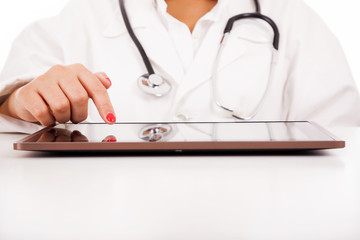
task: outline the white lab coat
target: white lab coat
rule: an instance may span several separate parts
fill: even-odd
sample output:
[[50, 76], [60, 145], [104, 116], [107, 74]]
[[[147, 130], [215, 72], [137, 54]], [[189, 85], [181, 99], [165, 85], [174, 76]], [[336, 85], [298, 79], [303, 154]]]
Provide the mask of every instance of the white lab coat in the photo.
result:
[[[253, 0], [231, 0], [220, 21], [212, 25], [196, 56], [192, 65], [185, 71], [166, 31], [154, 9], [154, 0], [127, 0], [126, 4], [132, 26], [143, 45], [157, 73], [161, 74], [171, 81], [173, 88], [170, 94], [162, 98], [158, 98], [144, 94], [137, 86], [137, 78], [146, 72], [143, 62], [124, 25], [118, 6], [118, 0], [72, 0], [59, 16], [32, 24], [15, 40], [11, 53], [0, 77], [0, 102], [4, 100], [14, 89], [24, 84], [48, 70], [52, 66], [58, 64], [67, 65], [79, 62], [94, 72], [103, 71], [107, 73], [113, 82], [109, 92], [119, 122], [134, 121], [232, 121], [231, 115], [215, 106], [212, 96], [211, 78], [213, 74], [214, 62], [225, 23], [229, 17], [241, 13], [254, 11]], [[305, 120], [314, 121], [326, 127], [332, 127], [345, 125], [360, 126], [360, 104], [359, 95], [343, 52], [336, 39], [318, 16], [302, 0], [273, 0], [261, 2], [262, 12], [276, 22], [280, 31], [280, 47], [276, 62], [272, 66], [272, 80], [263, 105], [254, 120]], [[216, 87], [222, 101], [244, 113], [249, 113], [264, 94], [271, 64], [272, 42], [272, 32], [268, 25], [258, 21], [245, 21], [236, 24], [219, 65], [219, 76]], [[1, 118], [1, 131], [15, 131], [30, 132], [34, 130], [34, 125], [9, 121], [9, 118]], [[97, 122], [102, 121], [91, 101], [88, 121]]]

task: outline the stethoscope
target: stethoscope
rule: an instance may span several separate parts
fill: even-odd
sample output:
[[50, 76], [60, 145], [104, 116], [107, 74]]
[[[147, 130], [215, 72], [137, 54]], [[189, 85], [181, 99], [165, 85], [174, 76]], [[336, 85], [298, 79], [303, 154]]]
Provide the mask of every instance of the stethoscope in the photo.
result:
[[[242, 120], [249, 120], [255, 117], [261, 106], [262, 105], [269, 87], [271, 78], [271, 70], [267, 86], [262, 98], [253, 111], [249, 115], [245, 116], [238, 110], [226, 107], [219, 99], [216, 92], [217, 70], [226, 42], [235, 22], [240, 20], [253, 18], [262, 20], [269, 24], [274, 32], [273, 45], [274, 50], [278, 51], [279, 47], [280, 34], [277, 26], [272, 19], [262, 14], [258, 0], [254, 0], [256, 12], [252, 13], [245, 13], [237, 15], [229, 19], [225, 27], [215, 63], [213, 67], [214, 71], [212, 79], [213, 87], [213, 99], [217, 106], [224, 110], [231, 113], [233, 117]], [[126, 28], [132, 40], [136, 46], [142, 58], [148, 72], [138, 78], [138, 84], [141, 90], [146, 93], [158, 97], [168, 95], [172, 88], [171, 83], [160, 75], [155, 72], [151, 63], [142, 45], [135, 34], [129, 20], [125, 7], [124, 0], [119, 0], [120, 8]]]
[[157, 124], [153, 125], [148, 125], [141, 128], [139, 134], [139, 138], [147, 142], [154, 142], [167, 141], [174, 132], [174, 131], [173, 127], [169, 124]]

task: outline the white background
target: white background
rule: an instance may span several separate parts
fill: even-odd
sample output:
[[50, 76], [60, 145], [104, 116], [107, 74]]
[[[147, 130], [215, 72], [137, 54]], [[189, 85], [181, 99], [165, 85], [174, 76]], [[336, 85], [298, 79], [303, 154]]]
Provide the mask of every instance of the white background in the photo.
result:
[[[325, 21], [341, 42], [347, 56], [355, 78], [360, 87], [360, 69], [359, 65], [360, 61], [360, 2], [356, 0], [305, 0], [310, 6], [314, 8]], [[55, 15], [58, 13], [69, 0], [0, 0], [0, 69], [2, 69], [8, 54], [13, 40], [25, 26], [38, 19]]]

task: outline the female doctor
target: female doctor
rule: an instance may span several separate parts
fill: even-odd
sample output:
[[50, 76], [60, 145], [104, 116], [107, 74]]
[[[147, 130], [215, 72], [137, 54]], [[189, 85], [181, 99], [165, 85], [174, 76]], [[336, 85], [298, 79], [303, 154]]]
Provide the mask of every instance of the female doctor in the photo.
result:
[[[0, 110], [2, 122], [17, 125], [19, 131], [26, 131], [27, 122], [48, 125], [70, 121], [77, 123], [86, 120], [92, 122], [104, 121], [110, 125], [118, 121], [211, 121], [239, 119], [252, 120], [311, 120], [328, 127], [344, 125], [360, 126], [360, 99], [343, 52], [335, 38], [317, 15], [301, 0], [275, 0], [269, 1], [235, 0], [126, 0], [121, 11], [118, 0], [72, 0], [58, 17], [37, 22], [26, 29], [15, 41], [8, 60], [0, 76]], [[230, 18], [239, 14], [256, 12], [265, 16], [275, 23], [275, 28], [262, 18], [245, 18], [235, 22], [226, 38], [226, 45], [222, 41], [224, 28]], [[155, 75], [150, 72], [130, 34], [132, 30], [145, 52]], [[143, 87], [155, 87], [166, 83], [164, 92], [158, 93]], [[127, 15], [131, 30], [126, 25], [123, 10]], [[276, 46], [276, 28], [279, 32], [278, 46]], [[1, 123], [3, 132], [6, 125]]]

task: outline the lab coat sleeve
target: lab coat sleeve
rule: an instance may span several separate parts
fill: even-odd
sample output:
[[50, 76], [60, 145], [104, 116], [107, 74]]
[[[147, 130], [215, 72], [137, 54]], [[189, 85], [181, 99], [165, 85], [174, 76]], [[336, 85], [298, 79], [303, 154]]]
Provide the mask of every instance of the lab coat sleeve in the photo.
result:
[[343, 51], [338, 41], [327, 27], [325, 23], [302, 1], [296, 1], [293, 14], [292, 24], [289, 25], [295, 33], [289, 38], [286, 55], [290, 62], [287, 83], [285, 89], [285, 102], [287, 103], [288, 115], [287, 119], [292, 120], [308, 120], [316, 122], [329, 128], [347, 126], [360, 126], [360, 100], [358, 90], [355, 82], [353, 78]]
[[[72, 13], [76, 9], [74, 5], [78, 5], [80, 1], [71, 1], [58, 16], [36, 22], [27, 27], [15, 40], [6, 63], [0, 75], [0, 103], [1, 105], [14, 90], [26, 84], [30, 81], [44, 73], [53, 66], [59, 64], [66, 64], [64, 60], [64, 48], [62, 45], [65, 39], [71, 37], [66, 31], [75, 27], [77, 23], [76, 14]], [[0, 132], [4, 132], [13, 131], [18, 126], [18, 131], [23, 132], [27, 132], [31, 129], [37, 128], [37, 125], [26, 123], [22, 123], [14, 119], [0, 115]]]

